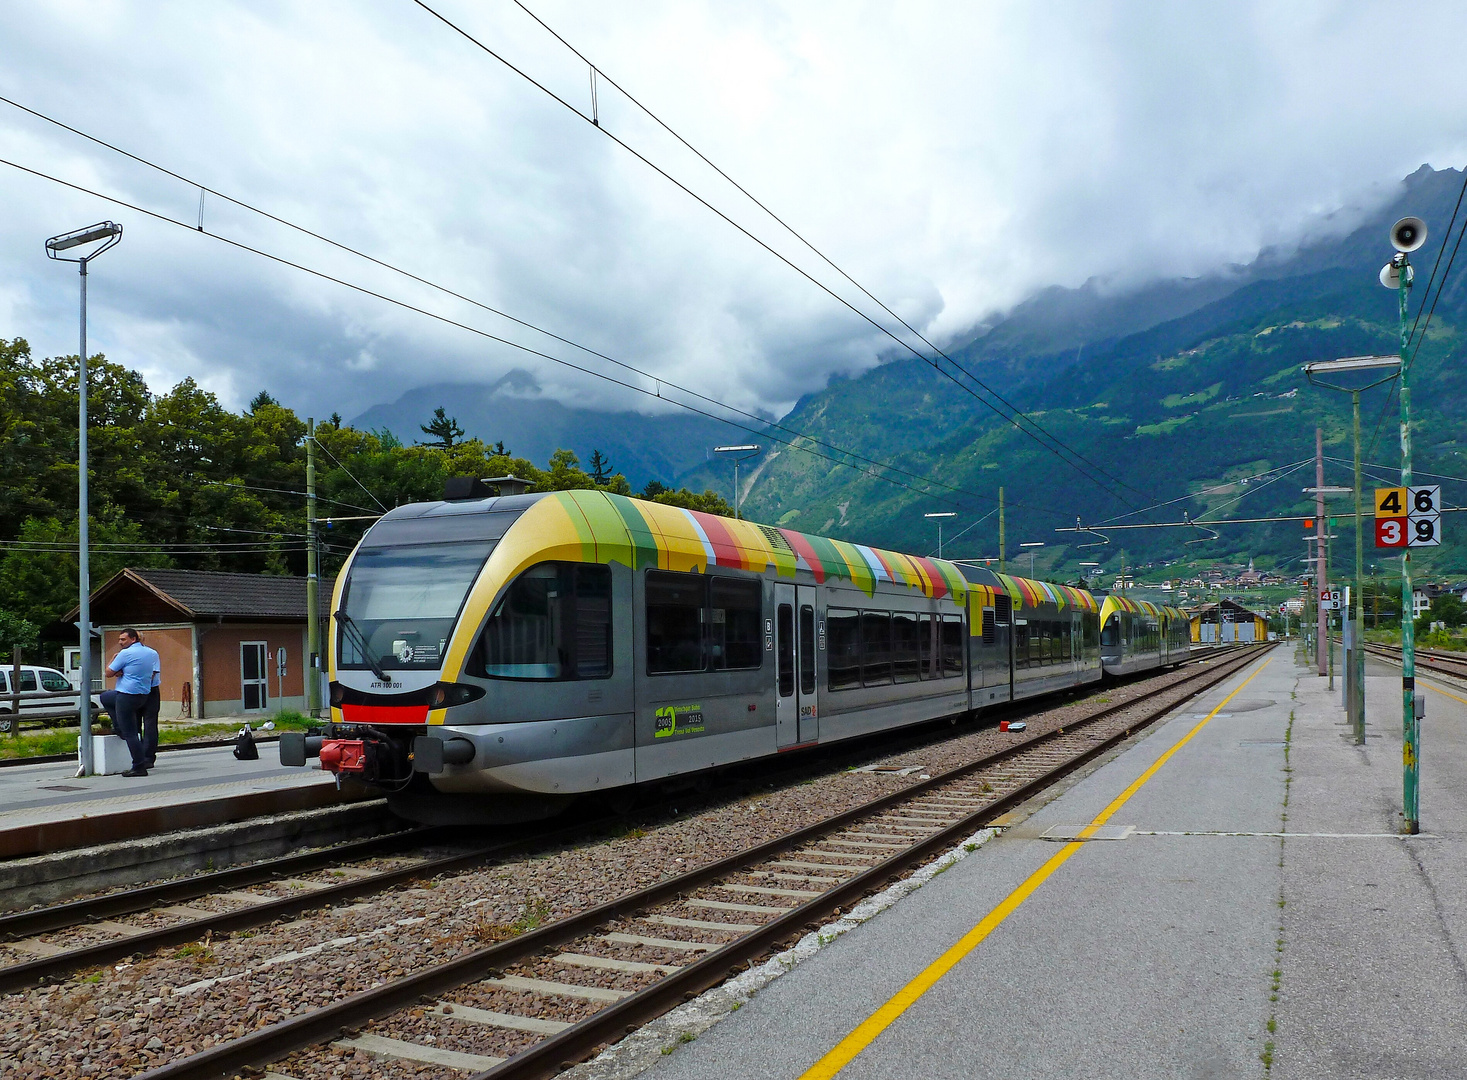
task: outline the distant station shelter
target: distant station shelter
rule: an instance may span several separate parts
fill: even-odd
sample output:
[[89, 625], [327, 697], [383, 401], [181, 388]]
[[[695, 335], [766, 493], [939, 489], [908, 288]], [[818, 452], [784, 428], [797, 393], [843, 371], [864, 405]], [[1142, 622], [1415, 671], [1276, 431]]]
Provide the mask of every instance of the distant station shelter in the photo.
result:
[[[224, 572], [126, 568], [95, 590], [91, 598], [91, 620], [103, 637], [94, 644], [94, 671], [102, 672], [101, 660], [116, 653], [116, 634], [122, 627], [136, 627], [146, 643], [161, 654], [161, 718], [188, 717], [197, 719], [305, 708], [303, 670], [307, 657], [306, 583], [304, 578]], [[68, 649], [68, 668], [75, 666], [74, 649]], [[79, 616], [75, 608], [64, 618], [71, 623]]]
[[1268, 640], [1268, 619], [1232, 601], [1225, 599], [1218, 603], [1205, 604], [1191, 612], [1191, 639], [1193, 643], [1208, 644], [1263, 641]]

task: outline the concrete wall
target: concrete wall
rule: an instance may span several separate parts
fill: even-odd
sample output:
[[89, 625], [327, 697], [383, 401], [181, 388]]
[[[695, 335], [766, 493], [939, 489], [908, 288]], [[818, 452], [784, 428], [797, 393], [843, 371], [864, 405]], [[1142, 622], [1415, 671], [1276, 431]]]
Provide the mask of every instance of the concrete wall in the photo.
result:
[[[180, 715], [185, 684], [191, 684], [194, 678], [192, 660], [192, 629], [189, 623], [152, 624], [135, 622], [128, 624], [138, 631], [144, 644], [159, 652], [160, 668], [160, 718], [171, 719]], [[101, 627], [106, 662], [110, 662], [117, 652], [116, 638], [121, 626], [106, 625]], [[115, 688], [115, 680], [109, 676], [104, 680], [107, 689]]]
[[[305, 628], [303, 624], [199, 624], [199, 676], [204, 704], [204, 717], [244, 712], [241, 670], [241, 643], [264, 640], [269, 658], [268, 707], [262, 713], [272, 713], [283, 707], [301, 710], [304, 705], [303, 668], [307, 660]], [[282, 646], [287, 652], [287, 671], [283, 683], [276, 675], [276, 656]]]

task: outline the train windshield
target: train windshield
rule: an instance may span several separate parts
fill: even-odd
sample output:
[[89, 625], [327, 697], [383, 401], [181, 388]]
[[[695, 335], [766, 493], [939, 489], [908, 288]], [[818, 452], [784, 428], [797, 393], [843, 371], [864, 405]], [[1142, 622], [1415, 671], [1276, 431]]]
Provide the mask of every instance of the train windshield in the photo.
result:
[[455, 622], [466, 596], [496, 542], [490, 541], [363, 547], [354, 558], [342, 604], [347, 619], [338, 619], [338, 666], [366, 670], [375, 664], [383, 670], [439, 669]]

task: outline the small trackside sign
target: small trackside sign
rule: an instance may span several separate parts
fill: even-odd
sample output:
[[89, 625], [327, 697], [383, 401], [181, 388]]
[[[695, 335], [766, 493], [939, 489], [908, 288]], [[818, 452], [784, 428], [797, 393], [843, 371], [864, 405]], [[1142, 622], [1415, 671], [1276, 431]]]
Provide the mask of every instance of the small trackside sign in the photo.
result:
[[656, 710], [655, 719], [654, 738], [668, 738], [704, 732], [704, 717], [701, 704], [661, 706]]

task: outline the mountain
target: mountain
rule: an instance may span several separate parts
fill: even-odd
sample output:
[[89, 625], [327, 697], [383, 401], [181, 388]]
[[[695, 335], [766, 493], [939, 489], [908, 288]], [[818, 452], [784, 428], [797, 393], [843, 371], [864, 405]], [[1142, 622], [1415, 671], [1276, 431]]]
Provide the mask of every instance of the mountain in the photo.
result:
[[492, 443], [502, 440], [515, 455], [544, 463], [556, 449], [571, 449], [585, 466], [596, 448], [608, 457], [613, 471], [623, 473], [637, 490], [653, 479], [669, 484], [705, 460], [713, 445], [748, 442], [749, 433], [732, 425], [681, 411], [652, 416], [631, 412], [605, 412], [569, 407], [539, 395], [539, 386], [530, 374], [516, 369], [490, 385], [441, 383], [409, 390], [392, 403], [374, 405], [350, 422], [360, 430], [387, 429], [408, 444], [425, 438], [419, 429], [440, 405], [458, 421], [468, 435]]
[[[950, 539], [993, 508], [1000, 484], [1007, 490], [1009, 559], [1021, 542], [1043, 542], [1035, 564], [1061, 577], [1079, 575], [1081, 559], [1099, 560], [1112, 569], [1124, 547], [1129, 564], [1240, 562], [1255, 554], [1260, 567], [1300, 567], [1302, 527], [1296, 522], [1226, 526], [1219, 537], [1182, 527], [1058, 534], [1056, 528], [1175, 521], [1197, 516], [1260, 517], [1313, 512], [1301, 491], [1313, 478], [1314, 428], [1323, 427], [1328, 455], [1327, 483], [1348, 483], [1351, 452], [1349, 395], [1312, 387], [1299, 369], [1308, 361], [1365, 353], [1394, 353], [1398, 346], [1397, 301], [1375, 278], [1390, 254], [1387, 227], [1408, 212], [1424, 217], [1431, 229], [1427, 245], [1411, 257], [1419, 275], [1411, 303], [1413, 318], [1443, 243], [1464, 175], [1423, 167], [1403, 182], [1395, 196], [1348, 233], [1325, 236], [1292, 252], [1266, 252], [1252, 264], [1209, 279], [1163, 282], [1125, 296], [1108, 296], [1093, 284], [1078, 290], [1046, 290], [951, 355], [1085, 459], [1073, 467], [984, 407], [983, 393], [961, 374], [950, 380], [920, 360], [895, 360], [802, 399], [783, 425], [958, 489], [935, 488], [903, 475], [908, 490], [788, 447], [773, 446], [746, 489], [749, 516], [908, 550], [933, 549], [936, 531], [923, 512], [957, 509], [944, 531]], [[1467, 400], [1460, 331], [1467, 323], [1466, 267], [1453, 267], [1412, 375], [1416, 471], [1463, 475], [1458, 441]], [[1364, 484], [1390, 484], [1397, 464], [1396, 407], [1379, 388], [1364, 394], [1366, 460], [1382, 464]], [[979, 558], [997, 553], [996, 519], [989, 519], [956, 539], [947, 554]], [[1467, 544], [1459, 543], [1449, 515], [1444, 548], [1419, 553], [1424, 567], [1467, 567]], [[1445, 480], [1446, 504], [1467, 503], [1467, 483]], [[1347, 520], [1337, 530], [1341, 555], [1354, 548]], [[1296, 464], [1298, 470], [1280, 479], [1269, 471]]]

